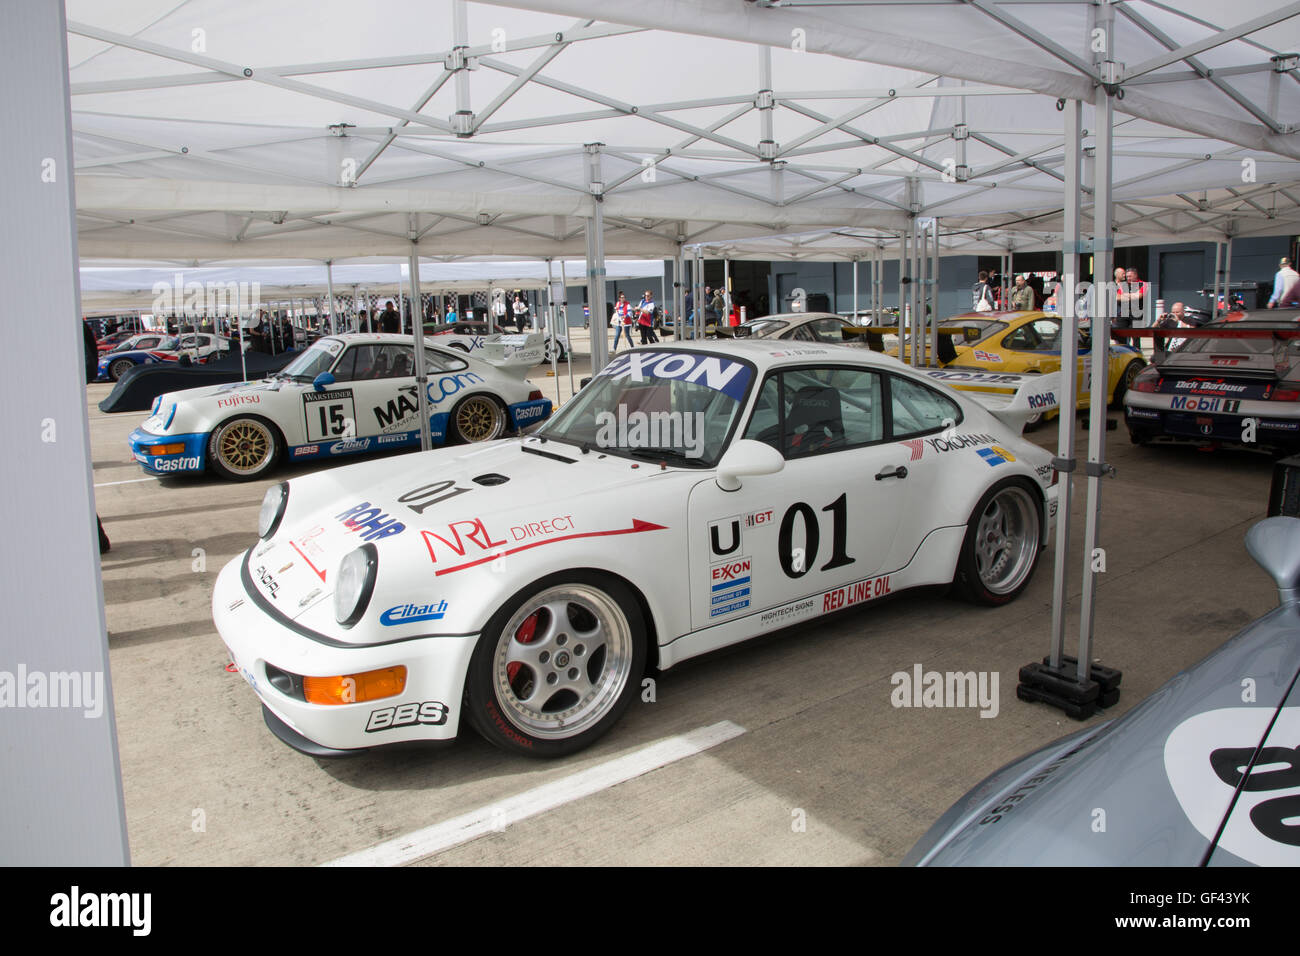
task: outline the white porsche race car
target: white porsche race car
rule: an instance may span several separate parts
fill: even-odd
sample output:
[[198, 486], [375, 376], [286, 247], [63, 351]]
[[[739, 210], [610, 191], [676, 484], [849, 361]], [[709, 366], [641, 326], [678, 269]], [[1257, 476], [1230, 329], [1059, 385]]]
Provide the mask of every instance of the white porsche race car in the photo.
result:
[[1059, 383], [1055, 375], [1026, 376], [1015, 394], [987, 396], [996, 411], [883, 355], [843, 346], [791, 347], [790, 342], [751, 340], [640, 348], [618, 356], [537, 433], [472, 449], [438, 450], [296, 478], [270, 488], [259, 515], [259, 540], [221, 571], [213, 595], [213, 618], [234, 663], [261, 699], [266, 724], [286, 743], [313, 756], [335, 756], [392, 743], [453, 739], [465, 722], [506, 750], [546, 757], [576, 751], [606, 732], [640, 691], [643, 672], [917, 586], [950, 584], [976, 603], [1001, 604], [1020, 594], [1034, 570], [1058, 496], [1051, 454], [1019, 437], [1023, 423]]
[[[213, 471], [225, 478], [244, 480], [262, 477], [283, 457], [298, 461], [420, 445], [413, 337], [381, 334], [352, 334], [322, 338], [277, 374], [263, 381], [218, 385], [165, 394], [154, 401], [151, 416], [128, 437], [133, 456], [149, 474]], [[549, 418], [553, 404], [522, 377], [537, 360], [538, 348], [519, 349], [486, 361], [433, 345], [426, 345], [427, 399], [433, 440], [446, 443], [489, 441]]]

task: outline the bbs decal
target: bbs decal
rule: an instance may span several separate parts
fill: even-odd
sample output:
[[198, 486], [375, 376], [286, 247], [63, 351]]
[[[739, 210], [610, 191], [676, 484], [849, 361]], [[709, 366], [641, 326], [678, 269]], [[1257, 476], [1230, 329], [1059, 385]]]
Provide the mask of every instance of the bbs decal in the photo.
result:
[[438, 700], [406, 703], [373, 711], [370, 713], [365, 732], [369, 733], [415, 725], [440, 726], [446, 723], [448, 712], [447, 706]]

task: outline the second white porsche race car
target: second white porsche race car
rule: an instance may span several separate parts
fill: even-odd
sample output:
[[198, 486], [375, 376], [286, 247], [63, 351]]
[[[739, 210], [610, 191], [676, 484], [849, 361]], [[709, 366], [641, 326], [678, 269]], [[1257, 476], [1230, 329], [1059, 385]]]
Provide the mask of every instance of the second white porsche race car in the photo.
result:
[[476, 448], [437, 450], [297, 478], [274, 486], [263, 501], [258, 541], [221, 571], [213, 595], [213, 618], [232, 659], [261, 700], [267, 724], [283, 741], [309, 754], [339, 755], [393, 743], [450, 739], [467, 722], [501, 748], [542, 757], [572, 752], [604, 734], [639, 692], [644, 672], [921, 585], [948, 585], [978, 604], [1012, 601], [1030, 581], [1057, 501], [1051, 454], [1019, 437], [1024, 422], [1058, 382], [1055, 375], [1029, 376], [1013, 396], [997, 396], [996, 411], [885, 356], [843, 346], [791, 347], [791, 343], [750, 340], [640, 348], [618, 356], [537, 433]]
[[[273, 377], [262, 381], [219, 385], [164, 394], [155, 401], [151, 416], [129, 438], [132, 455], [150, 475], [213, 470], [223, 477], [242, 481], [264, 476], [282, 458], [298, 461], [420, 445], [413, 337], [381, 334], [353, 334], [322, 338]], [[547, 419], [553, 404], [522, 377], [535, 362], [540, 349], [523, 349], [486, 361], [426, 343], [427, 403], [434, 442], [486, 442]]]

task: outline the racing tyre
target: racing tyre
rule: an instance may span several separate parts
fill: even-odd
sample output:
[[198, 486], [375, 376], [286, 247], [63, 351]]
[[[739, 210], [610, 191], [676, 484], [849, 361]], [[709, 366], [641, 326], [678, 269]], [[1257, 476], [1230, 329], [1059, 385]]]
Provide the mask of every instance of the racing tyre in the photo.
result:
[[282, 452], [284, 444], [275, 425], [263, 418], [254, 415], [229, 419], [211, 432], [208, 443], [208, 463], [217, 474], [229, 480], [246, 481], [262, 477], [274, 467]]
[[132, 368], [136, 367], [136, 363], [128, 359], [118, 359], [111, 363], [108, 368], [108, 373], [111, 380], [115, 382], [117, 381]]
[[538, 757], [556, 757], [578, 751], [602, 736], [621, 716], [637, 692], [646, 661], [646, 628], [634, 597], [625, 585], [595, 573], [574, 571], [552, 576], [517, 596], [492, 617], [476, 647], [468, 670], [464, 700], [471, 724], [493, 744], [507, 751]]
[[552, 350], [552, 342], [548, 339], [545, 346], [544, 362], [549, 364], [552, 360], [552, 351], [556, 352], [555, 360], [558, 362], [568, 362], [568, 357], [567, 352], [562, 341], [556, 341]]
[[506, 412], [498, 402], [490, 396], [481, 394], [467, 397], [458, 403], [451, 413], [449, 427], [452, 439], [459, 443], [476, 443], [494, 440], [502, 436], [506, 428]]
[[1124, 409], [1123, 400], [1125, 394], [1131, 386], [1134, 380], [1144, 367], [1146, 363], [1138, 359], [1134, 359], [1127, 364], [1124, 369], [1119, 381], [1116, 385], [1111, 404], [1112, 408]]
[[1039, 551], [1042, 514], [1039, 492], [1023, 479], [1017, 478], [998, 483], [983, 496], [970, 517], [953, 584], [956, 593], [973, 603], [994, 606], [1009, 603], [1026, 587], [1036, 566]]

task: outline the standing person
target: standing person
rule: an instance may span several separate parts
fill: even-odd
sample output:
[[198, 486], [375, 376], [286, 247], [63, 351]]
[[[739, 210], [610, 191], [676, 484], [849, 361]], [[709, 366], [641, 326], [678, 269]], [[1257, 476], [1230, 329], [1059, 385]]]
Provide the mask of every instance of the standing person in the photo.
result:
[[507, 314], [507, 308], [503, 293], [493, 297], [492, 310], [495, 325], [499, 328], [505, 325]]
[[385, 308], [380, 317], [380, 330], [385, 333], [395, 334], [400, 331], [401, 319], [394, 307], [394, 303], [390, 300], [386, 302]]
[[[1154, 327], [1163, 329], [1186, 328], [1191, 327], [1191, 323], [1187, 321], [1185, 313], [1185, 305], [1181, 302], [1175, 302], [1171, 308], [1171, 312], [1161, 317], [1154, 323]], [[1186, 340], [1181, 338], [1168, 340], [1160, 336], [1154, 336], [1152, 362], [1156, 363], [1162, 360], [1168, 352], [1175, 350]]]
[[638, 306], [638, 323], [640, 328], [641, 340], [641, 345], [652, 344], [657, 344], [659, 340], [654, 330], [655, 303], [651, 292], [645, 291]]
[[714, 297], [711, 304], [715, 322], [721, 322], [726, 310], [726, 300], [723, 289], [720, 288], [714, 291]]
[[1300, 274], [1293, 268], [1289, 258], [1282, 258], [1279, 265], [1279, 269], [1275, 276], [1273, 291], [1266, 308], [1285, 308], [1300, 307]]
[[704, 310], [705, 320], [706, 324], [710, 322], [717, 323], [719, 315], [715, 308], [714, 303], [715, 299], [711, 287], [707, 285], [704, 288], [702, 306]]
[[613, 321], [616, 332], [612, 352], [616, 351], [621, 337], [625, 335], [628, 348], [633, 347], [631, 328], [633, 323], [632, 306], [627, 302], [625, 293], [619, 292], [614, 308]]
[[521, 294], [517, 292], [515, 295], [513, 305], [513, 314], [516, 331], [520, 333], [524, 332], [528, 323], [529, 309]]
[[989, 271], [981, 270], [978, 274], [978, 279], [972, 288], [973, 302], [973, 310], [977, 312], [989, 312], [994, 310], [994, 295], [989, 283]]
[[1015, 284], [1010, 296], [1010, 303], [1012, 311], [1031, 311], [1034, 306], [1034, 289], [1026, 283], [1024, 274], [1015, 276]]
[[1144, 284], [1140, 280], [1136, 269], [1116, 268], [1114, 275], [1117, 289], [1116, 302], [1116, 313], [1112, 323], [1112, 339], [1120, 344], [1128, 344], [1128, 338], [1122, 330], [1133, 327], [1135, 319], [1143, 315]]

